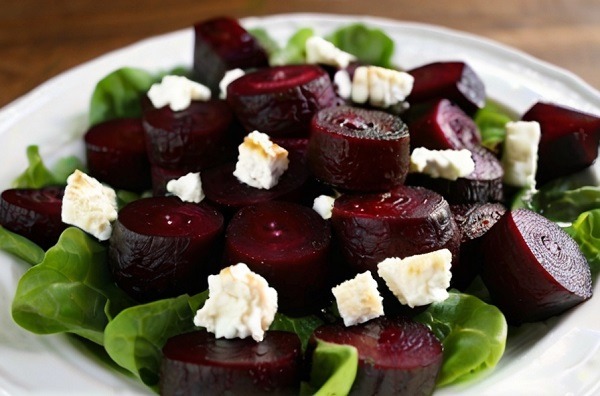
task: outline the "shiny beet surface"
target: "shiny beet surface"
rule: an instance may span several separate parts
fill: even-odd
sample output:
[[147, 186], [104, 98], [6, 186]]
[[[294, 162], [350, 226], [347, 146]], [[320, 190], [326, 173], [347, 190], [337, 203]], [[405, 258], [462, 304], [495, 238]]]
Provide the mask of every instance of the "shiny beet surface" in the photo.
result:
[[518, 323], [542, 320], [561, 313], [592, 296], [592, 285], [589, 267], [576, 242], [556, 224], [536, 213], [525, 209], [519, 209], [506, 213], [483, 237], [484, 262], [481, 275], [493, 301], [502, 311], [510, 323]]
[[203, 203], [199, 204], [185, 203], [176, 197], [155, 197], [134, 201], [121, 209], [109, 242], [109, 264], [116, 283], [131, 296], [139, 301], [148, 301], [160, 298], [172, 297], [185, 293], [197, 293], [207, 288], [207, 275], [216, 272], [220, 258], [224, 223], [223, 216], [209, 205]]
[[309, 166], [315, 177], [323, 182], [344, 190], [361, 191], [380, 191], [387, 190], [404, 182], [409, 166], [409, 136], [407, 127], [400, 118], [380, 111], [341, 106], [328, 108], [318, 112], [312, 120], [308, 152]]
[[163, 358], [161, 366], [160, 385], [160, 395], [222, 395], [226, 394], [235, 395], [298, 395], [302, 365], [300, 340], [296, 334], [286, 332], [272, 331], [267, 332], [263, 341], [258, 343], [251, 338], [241, 339], [216, 339], [213, 334], [202, 330], [171, 337], [163, 348]]

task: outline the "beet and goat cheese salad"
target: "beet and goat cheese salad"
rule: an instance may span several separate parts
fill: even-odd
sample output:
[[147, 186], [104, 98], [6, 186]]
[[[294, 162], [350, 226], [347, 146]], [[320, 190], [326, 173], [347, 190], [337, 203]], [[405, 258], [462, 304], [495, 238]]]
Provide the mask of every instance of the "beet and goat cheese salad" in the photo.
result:
[[246, 30], [236, 19], [222, 17], [196, 23], [193, 65], [161, 73], [128, 67], [115, 70], [98, 82], [90, 102], [89, 127], [84, 136], [86, 159], [64, 158], [53, 167], [46, 166], [35, 145], [26, 150], [30, 165], [0, 197], [0, 248], [33, 265], [20, 279], [12, 305], [13, 321], [37, 334], [69, 333], [101, 346], [115, 363], [160, 394], [333, 394], [430, 395], [439, 387], [472, 381], [490, 373], [502, 358], [510, 329], [557, 316], [592, 297], [592, 284], [600, 265], [600, 185], [585, 178], [598, 156], [600, 117], [559, 104], [539, 101], [521, 115], [510, 114], [487, 97], [483, 81], [465, 61], [440, 61], [401, 71], [391, 61], [395, 44], [383, 31], [360, 24], [347, 25], [322, 38], [309, 28], [300, 29], [282, 46], [263, 29]]

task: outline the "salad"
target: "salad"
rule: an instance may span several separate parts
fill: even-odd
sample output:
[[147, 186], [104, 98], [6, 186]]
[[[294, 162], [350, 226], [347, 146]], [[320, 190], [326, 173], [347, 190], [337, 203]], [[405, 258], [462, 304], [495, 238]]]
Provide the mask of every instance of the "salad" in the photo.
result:
[[[578, 236], [584, 241], [581, 245], [587, 250], [588, 260], [593, 263], [594, 250], [599, 245], [593, 240], [589, 241], [589, 237], [594, 235], [594, 200], [588, 198], [594, 194], [594, 188], [585, 188], [585, 191], [575, 191], [580, 187], [575, 184], [570, 184], [572, 179], [564, 181], [557, 186], [542, 189], [532, 200], [524, 200], [523, 203], [539, 211], [543, 211], [550, 216], [568, 216], [563, 209], [552, 212], [555, 204], [564, 207], [573, 208], [572, 202], [583, 203], [585, 210], [574, 209], [574, 215], [578, 216], [580, 212], [592, 211], [581, 218], [573, 218], [561, 217], [559, 221], [572, 223], [570, 229], [573, 235]], [[73, 254], [83, 263], [90, 265], [96, 260], [103, 260], [101, 251], [96, 244], [75, 231], [69, 231], [69, 240], [64, 240], [67, 245], [74, 244], [86, 247], [73, 253], [67, 246], [53, 250], [56, 254], [71, 260]], [[131, 315], [171, 315], [179, 310], [199, 306], [207, 295], [200, 294], [189, 298], [180, 298], [161, 302], [162, 305], [155, 305], [155, 310], [145, 310], [146, 307], [134, 308], [126, 312]], [[46, 172], [40, 158], [33, 148], [28, 153], [32, 165], [23, 182], [22, 178], [20, 183], [48, 183], [65, 177], [64, 173], [58, 176], [56, 171]], [[44, 331], [52, 332], [67, 330], [101, 344], [103, 335], [88, 327], [79, 323], [55, 323]], [[133, 367], [142, 380], [152, 384], [152, 372], [147, 370], [148, 366], [155, 365], [155, 362], [141, 362], [135, 360], [121, 364], [130, 369]], [[14, 245], [13, 252], [21, 253], [21, 257], [34, 264], [40, 261], [41, 253], [34, 248], [21, 249], [20, 245]], [[128, 301], [119, 301], [115, 298], [106, 308], [106, 312], [109, 319], [122, 308], [118, 304], [128, 305]], [[299, 325], [289, 318], [280, 317], [277, 325], [283, 329], [298, 328]], [[146, 74], [142, 71], [133, 78], [134, 84], [143, 81], [145, 77], [153, 81], [157, 76], [150, 73]], [[294, 53], [293, 45], [285, 48], [277, 56], [298, 56], [298, 52]], [[114, 333], [121, 337], [126, 338], [127, 332], [115, 325]], [[108, 286], [105, 291], [106, 295], [119, 294]], [[100, 274], [100, 288], [104, 288], [107, 284]], [[301, 30], [294, 38], [306, 34], [306, 30]], [[143, 335], [150, 340], [157, 335]], [[92, 119], [98, 115], [93, 110], [91, 114]], [[492, 120], [499, 113], [492, 111]], [[164, 322], [175, 323], [167, 317]], [[95, 328], [103, 328], [104, 324], [100, 323]], [[130, 72], [136, 75], [136, 71], [128, 70], [125, 74]], [[497, 361], [498, 356], [492, 358], [493, 363]], [[159, 340], [165, 334], [158, 334]], [[122, 343], [117, 349], [123, 350]], [[130, 81], [126, 77], [121, 81]], [[125, 195], [122, 199], [129, 199]], [[157, 345], [160, 341], [153, 341]], [[132, 358], [130, 354], [126, 359]], [[489, 116], [485, 122], [489, 122]], [[286, 55], [286, 51], [291, 54]]]

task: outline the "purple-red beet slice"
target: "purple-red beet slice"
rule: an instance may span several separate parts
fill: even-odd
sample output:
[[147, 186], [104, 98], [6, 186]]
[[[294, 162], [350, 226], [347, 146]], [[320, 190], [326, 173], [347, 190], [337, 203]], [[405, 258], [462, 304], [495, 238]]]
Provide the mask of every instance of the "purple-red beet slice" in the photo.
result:
[[135, 118], [124, 118], [111, 120], [92, 126], [86, 133], [84, 137], [88, 170], [90, 175], [114, 188], [138, 192], [147, 190], [151, 187], [150, 166], [146, 152], [146, 147], [141, 119]]
[[250, 338], [242, 339], [216, 339], [213, 334], [202, 330], [171, 337], [163, 348], [163, 358], [160, 371], [160, 395], [262, 395], [266, 394], [285, 395], [297, 395], [299, 391], [302, 369], [301, 342], [296, 334], [278, 331], [267, 332], [263, 341], [257, 342]]
[[592, 284], [589, 266], [575, 241], [556, 224], [536, 213], [525, 209], [518, 209], [507, 213], [483, 236], [483, 246], [485, 259], [481, 275], [493, 301], [502, 311], [510, 323], [518, 323], [542, 320], [558, 314], [592, 297]]
[[538, 168], [536, 176], [538, 183], [544, 183], [555, 178], [567, 175], [590, 166], [598, 156], [598, 148], [600, 141], [600, 117], [557, 104], [538, 102], [531, 107], [521, 118], [526, 121], [536, 121], [540, 123], [541, 133], [538, 154]]
[[340, 324], [325, 325], [316, 329], [311, 340], [312, 345], [317, 340], [338, 344], [352, 345], [358, 349], [359, 365], [356, 377], [350, 392], [351, 395], [431, 395], [435, 387], [436, 379], [442, 365], [442, 345], [432, 332], [424, 325], [404, 317], [391, 318], [381, 317], [365, 323], [349, 327]]
[[194, 62], [193, 66], [195, 75], [198, 81], [210, 87], [214, 94], [218, 94], [218, 85], [226, 71], [237, 68], [246, 69], [268, 67], [268, 58], [266, 52], [256, 40], [235, 19], [228, 17], [220, 17], [194, 24], [195, 39], [194, 48]]
[[224, 257], [225, 265], [232, 265], [240, 262], [247, 264], [250, 269], [263, 276], [278, 293], [279, 310], [289, 313], [305, 313], [325, 302], [321, 298], [326, 294], [330, 279], [329, 258], [331, 235], [329, 224], [310, 208], [289, 202], [272, 201], [245, 207], [239, 210], [229, 223], [226, 232]]
[[207, 276], [217, 270], [220, 258], [224, 225], [223, 215], [210, 206], [203, 203], [199, 204], [187, 203], [176, 197], [154, 197], [137, 200], [125, 206], [120, 212], [109, 242], [109, 264], [116, 283], [129, 295], [139, 301], [149, 301], [160, 298], [172, 297], [185, 293], [197, 293], [207, 288]]
[[51, 186], [38, 189], [10, 189], [3, 191], [0, 197], [0, 224], [6, 229], [29, 239], [45, 249], [54, 245], [62, 232], [68, 226], [61, 221], [62, 198], [64, 193], [64, 188]]
[[227, 90], [227, 100], [242, 124], [247, 131], [257, 130], [273, 137], [307, 137], [309, 132], [309, 125], [312, 117], [318, 110], [335, 105], [338, 101], [328, 74], [320, 67], [313, 65], [291, 65], [261, 69], [243, 76], [229, 84]]
[[409, 164], [409, 139], [408, 128], [400, 118], [384, 112], [344, 106], [327, 108], [318, 112], [312, 120], [308, 151], [309, 166], [315, 177], [323, 182], [345, 190], [360, 191], [384, 191], [403, 183], [407, 175]]
[[468, 114], [472, 114], [478, 109], [484, 107], [486, 96], [484, 83], [469, 65], [463, 62], [454, 61], [456, 62], [438, 62], [427, 64], [409, 71], [408, 73], [414, 77], [414, 83], [412, 91], [407, 100], [411, 105], [435, 99], [446, 98], [457, 104], [461, 108]]
[[403, 258], [417, 254], [421, 254], [445, 248], [449, 249], [453, 254], [453, 263], [457, 260], [460, 241], [460, 234], [447, 202], [442, 196], [430, 190], [418, 187], [400, 186], [388, 192], [375, 194], [345, 194], [335, 200], [331, 219], [335, 234], [345, 260], [355, 274], [370, 270], [373, 274], [377, 274], [377, 264], [387, 258], [392, 257]]

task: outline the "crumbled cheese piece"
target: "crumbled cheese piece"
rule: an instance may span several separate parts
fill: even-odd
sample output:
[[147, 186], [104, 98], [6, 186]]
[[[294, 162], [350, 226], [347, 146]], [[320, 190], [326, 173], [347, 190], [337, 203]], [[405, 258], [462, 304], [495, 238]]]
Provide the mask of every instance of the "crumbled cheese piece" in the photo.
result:
[[350, 75], [347, 70], [343, 69], [337, 71], [334, 75], [333, 82], [337, 95], [343, 99], [349, 99], [351, 95], [352, 89], [352, 81]]
[[220, 95], [219, 94], [220, 99], [226, 99], [227, 93], [227, 88], [230, 83], [239, 78], [243, 76], [245, 73], [241, 68], [235, 68], [237, 69], [228, 70], [223, 77], [219, 83]]
[[504, 169], [504, 182], [515, 187], [535, 187], [535, 177], [537, 170], [538, 148], [541, 135], [540, 124], [536, 121], [518, 121], [506, 123], [506, 136], [504, 144], [502, 159], [501, 161]]
[[147, 94], [154, 107], [159, 108], [168, 105], [174, 111], [180, 111], [189, 107], [192, 100], [208, 101], [211, 97], [211, 93], [209, 88], [199, 83], [190, 80], [182, 76], [168, 75], [163, 77], [162, 82], [153, 84]]
[[466, 149], [456, 150], [449, 149], [445, 150], [432, 150], [422, 147], [417, 147], [412, 152], [410, 158], [410, 171], [413, 172], [423, 173], [434, 178], [442, 178], [450, 180], [455, 180], [458, 178], [467, 176], [474, 171], [475, 165], [470, 151]]
[[167, 191], [178, 197], [185, 202], [199, 203], [203, 200], [205, 196], [202, 189], [200, 174], [199, 172], [193, 173], [191, 172], [177, 179], [170, 180], [166, 186]]
[[360, 66], [355, 71], [352, 83], [352, 101], [356, 103], [366, 103], [367, 99], [371, 105], [384, 108], [395, 105], [405, 100], [412, 90], [414, 82], [414, 78], [408, 73], [390, 69], [374, 66]]
[[402, 304], [412, 307], [425, 305], [445, 300], [449, 295], [447, 291], [450, 285], [451, 275], [450, 271], [452, 258], [451, 252], [447, 249], [443, 249], [424, 254], [411, 256], [403, 259], [395, 258], [387, 258], [378, 264], [378, 273], [384, 280], [389, 288]]
[[78, 170], [77, 170], [67, 178], [67, 184], [62, 201], [61, 218], [64, 223], [76, 226], [89, 233], [101, 241], [108, 240], [112, 232], [112, 227], [111, 223], [117, 219], [117, 201], [115, 191], [111, 188], [103, 185], [97, 180]]
[[320, 195], [314, 199], [313, 204], [313, 208], [322, 218], [326, 220], [331, 218], [333, 206], [334, 206], [335, 198], [327, 195]]
[[243, 143], [238, 147], [239, 153], [236, 168], [233, 174], [239, 181], [253, 187], [261, 189], [270, 189], [278, 183], [280, 177], [287, 169], [289, 164], [288, 155], [288, 151], [271, 141], [268, 135], [257, 131], [253, 131], [245, 137]]
[[251, 337], [258, 342], [263, 340], [264, 334], [273, 321], [277, 310], [277, 293], [275, 289], [271, 288], [263, 277], [251, 271], [246, 264], [240, 263], [221, 270], [218, 275], [212, 275], [208, 276], [209, 296], [202, 308], [197, 311], [194, 320], [196, 326], [204, 327], [218, 338], [226, 338], [226, 339]]
[[337, 304], [339, 313], [343, 319], [345, 326], [351, 326], [356, 324], [363, 323], [380, 316], [384, 315], [383, 300], [377, 288], [377, 284], [370, 271], [359, 274], [354, 278], [346, 281], [331, 289]]
[[332, 43], [318, 36], [311, 36], [306, 42], [305, 46], [306, 58], [306, 62], [310, 64], [317, 64], [317, 63], [334, 66], [341, 68], [346, 68], [351, 61], [356, 60], [355, 56], [339, 49]]

